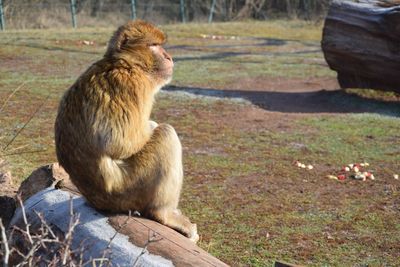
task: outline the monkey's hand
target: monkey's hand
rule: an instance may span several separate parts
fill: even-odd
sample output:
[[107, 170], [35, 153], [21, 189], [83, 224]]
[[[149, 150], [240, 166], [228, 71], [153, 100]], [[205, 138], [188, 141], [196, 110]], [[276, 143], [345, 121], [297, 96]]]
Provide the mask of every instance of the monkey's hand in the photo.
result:
[[158, 127], [158, 123], [154, 121], [150, 120], [149, 122], [151, 132], [152, 131], [157, 127]]

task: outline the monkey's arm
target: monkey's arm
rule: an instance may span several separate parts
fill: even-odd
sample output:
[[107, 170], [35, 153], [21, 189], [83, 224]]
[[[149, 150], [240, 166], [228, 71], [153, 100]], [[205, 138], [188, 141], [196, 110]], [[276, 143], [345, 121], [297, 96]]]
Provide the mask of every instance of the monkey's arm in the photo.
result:
[[[88, 123], [93, 127], [94, 138], [104, 154], [114, 159], [123, 159], [127, 158], [141, 150], [150, 138], [153, 129], [158, 125], [154, 122], [149, 123], [149, 120], [153, 102], [153, 96], [148, 93], [149, 82], [143, 74], [139, 72], [131, 73], [126, 68], [118, 67], [105, 72], [99, 72], [95, 74], [95, 79], [91, 79], [92, 87], [98, 87], [91, 95], [91, 101], [95, 102], [88, 106], [94, 107], [87, 116], [88, 120], [96, 119]], [[131, 78], [136, 76], [136, 80]], [[92, 95], [96, 95], [95, 99]]]

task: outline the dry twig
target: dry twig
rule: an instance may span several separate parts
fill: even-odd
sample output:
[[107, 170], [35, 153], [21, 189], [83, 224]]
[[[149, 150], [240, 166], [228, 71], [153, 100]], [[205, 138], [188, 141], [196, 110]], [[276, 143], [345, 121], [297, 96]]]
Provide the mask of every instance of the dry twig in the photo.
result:
[[0, 106], [0, 111], [1, 113], [3, 109], [14, 94], [26, 84], [26, 82], [23, 82], [22, 84], [15, 89], [13, 91], [7, 98], [3, 103], [1, 107]]
[[63, 266], [64, 265], [67, 263], [67, 259], [70, 258], [70, 247], [72, 243], [72, 238], [73, 232], [75, 228], [79, 223], [79, 214], [74, 214], [73, 209], [73, 198], [71, 194], [70, 199], [70, 220], [67, 234], [65, 236], [65, 240], [66, 248], [64, 249], [64, 253], [62, 261]]
[[2, 242], [1, 242], [3, 250], [4, 250], [3, 257], [3, 266], [6, 267], [8, 266], [9, 259], [10, 253], [10, 251], [6, 234], [5, 228], [3, 224], [1, 219], [0, 218], [0, 222], [1, 238]]
[[6, 145], [2, 150], [4, 151], [8, 150], [7, 149], [13, 142], [18, 136], [26, 127], [30, 122], [36, 115], [45, 104], [50, 97], [50, 92], [47, 96], [37, 108], [32, 114], [26, 122], [17, 132], [13, 137]]
[[17, 195], [17, 199], [20, 205], [24, 222], [26, 227], [26, 231], [25, 232], [27, 236], [30, 243], [31, 244], [33, 244], [32, 235], [31, 237], [29, 226], [30, 228], [30, 225], [27, 220], [25, 209], [20, 195]]
[[117, 235], [122, 229], [128, 225], [129, 221], [131, 218], [131, 210], [129, 210], [128, 217], [123, 224], [119, 225], [114, 234], [110, 239], [105, 249], [104, 249], [100, 263], [100, 267], [102, 265], [103, 261], [103, 259], [106, 259], [106, 254], [110, 252], [109, 259], [107, 257], [108, 263], [107, 261], [107, 266], [110, 266], [111, 260], [111, 244]]
[[[85, 266], [82, 261], [84, 251], [83, 244], [74, 250], [71, 250], [73, 235], [75, 227], [79, 224], [79, 214], [75, 214], [73, 210], [73, 201], [71, 195], [70, 206], [70, 220], [68, 229], [63, 238], [60, 238], [48, 223], [47, 224], [44, 217], [41, 213], [34, 211], [40, 221], [40, 226], [33, 225], [29, 224], [27, 215], [21, 197], [17, 196], [20, 205], [22, 219], [25, 225], [24, 230], [15, 225], [10, 229], [8, 241], [6, 231], [0, 219], [0, 224], [2, 251], [0, 251], [2, 256], [0, 260], [3, 266], [9, 266], [11, 263], [14, 266], [47, 266], [51, 267], [60, 266]], [[97, 266], [94, 260], [90, 260], [87, 264], [93, 263]], [[108, 259], [100, 259], [105, 262]]]
[[135, 261], [132, 265], [134, 267], [136, 266], [139, 260], [147, 251], [148, 246], [152, 243], [158, 242], [162, 240], [163, 239], [162, 237], [157, 239], [156, 238], [156, 232], [152, 232], [150, 229], [148, 232], [148, 239], [140, 254], [138, 256]]

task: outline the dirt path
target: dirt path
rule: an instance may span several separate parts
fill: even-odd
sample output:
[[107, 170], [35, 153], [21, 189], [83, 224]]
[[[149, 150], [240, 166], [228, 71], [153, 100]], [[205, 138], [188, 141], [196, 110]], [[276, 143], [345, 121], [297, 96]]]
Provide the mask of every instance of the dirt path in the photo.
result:
[[361, 113], [369, 112], [392, 116], [400, 116], [400, 109], [399, 105], [400, 97], [393, 97], [393, 99], [385, 100], [369, 99], [340, 89], [335, 78], [292, 79], [262, 78], [244, 80], [226, 85], [225, 88], [210, 89], [206, 88], [193, 88], [170, 86], [165, 90], [174, 91], [184, 91], [200, 95], [233, 98], [242, 98], [247, 100], [265, 110], [270, 111], [288, 113]]

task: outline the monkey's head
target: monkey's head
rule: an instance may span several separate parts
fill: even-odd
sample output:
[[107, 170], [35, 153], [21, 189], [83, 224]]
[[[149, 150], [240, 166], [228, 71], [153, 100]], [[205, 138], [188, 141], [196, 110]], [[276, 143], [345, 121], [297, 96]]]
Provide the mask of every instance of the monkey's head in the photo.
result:
[[153, 25], [144, 21], [138, 20], [131, 21], [118, 28], [111, 38], [109, 42], [105, 57], [123, 58], [130, 64], [138, 66], [156, 80], [157, 84], [164, 85], [170, 81], [172, 77], [174, 64], [171, 56], [166, 52], [162, 46], [166, 41], [166, 37], [164, 33]]

